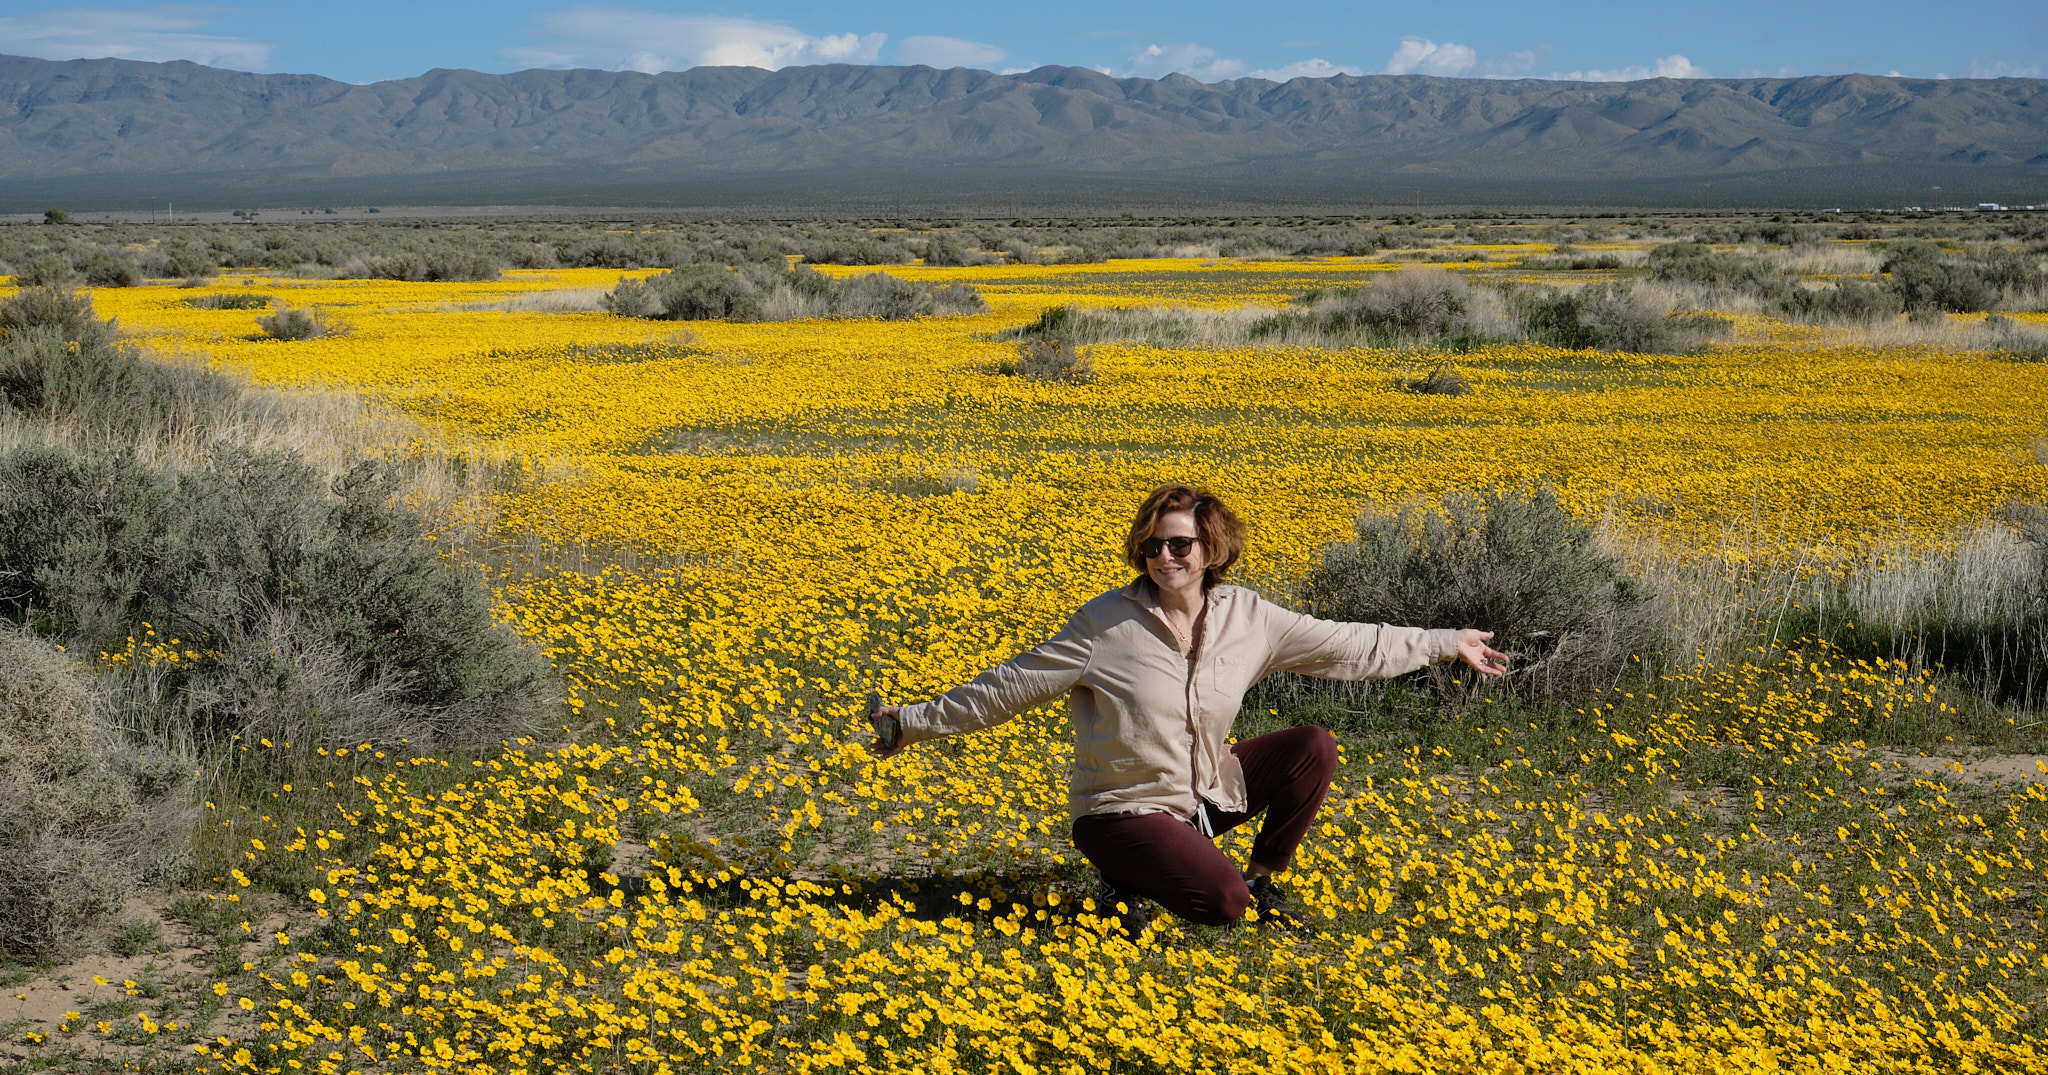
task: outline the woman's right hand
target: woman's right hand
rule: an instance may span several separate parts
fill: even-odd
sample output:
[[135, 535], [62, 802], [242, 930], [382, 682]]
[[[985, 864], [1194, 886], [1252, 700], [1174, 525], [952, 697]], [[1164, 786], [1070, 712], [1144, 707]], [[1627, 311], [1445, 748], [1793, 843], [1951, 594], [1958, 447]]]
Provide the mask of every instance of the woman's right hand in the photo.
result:
[[876, 734], [875, 739], [868, 744], [868, 751], [878, 759], [886, 759], [900, 752], [905, 746], [899, 717], [900, 706], [879, 706], [871, 709], [869, 716]]

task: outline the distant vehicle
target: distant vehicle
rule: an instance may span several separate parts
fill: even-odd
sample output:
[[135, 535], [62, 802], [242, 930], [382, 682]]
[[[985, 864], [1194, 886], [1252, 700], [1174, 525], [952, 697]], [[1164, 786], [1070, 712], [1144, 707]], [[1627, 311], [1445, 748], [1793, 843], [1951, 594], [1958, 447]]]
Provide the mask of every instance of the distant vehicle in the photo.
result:
[[1990, 212], [2003, 211], [2004, 207], [1998, 203], [1992, 202], [1980, 203], [1975, 207], [1979, 211], [1985, 211]]

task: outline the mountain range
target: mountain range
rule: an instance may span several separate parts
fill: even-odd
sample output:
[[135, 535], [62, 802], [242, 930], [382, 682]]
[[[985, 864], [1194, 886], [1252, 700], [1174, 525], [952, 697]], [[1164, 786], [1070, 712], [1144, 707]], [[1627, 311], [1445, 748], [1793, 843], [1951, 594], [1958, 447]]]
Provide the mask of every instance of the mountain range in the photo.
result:
[[1896, 205], [1930, 200], [2048, 202], [2048, 79], [1930, 80], [1856, 74], [1794, 78], [1651, 80], [1625, 83], [1457, 79], [1410, 75], [1199, 82], [1189, 77], [1115, 78], [1087, 69], [1049, 66], [1018, 75], [916, 66], [706, 67], [660, 74], [587, 70], [440, 71], [362, 86], [309, 75], [249, 73], [181, 63], [0, 57], [0, 210], [25, 211], [55, 200], [84, 209], [167, 197], [191, 206], [382, 200], [424, 204], [573, 203], [833, 209], [865, 204], [931, 211], [1004, 202], [1103, 208], [1137, 205], [1667, 204]]

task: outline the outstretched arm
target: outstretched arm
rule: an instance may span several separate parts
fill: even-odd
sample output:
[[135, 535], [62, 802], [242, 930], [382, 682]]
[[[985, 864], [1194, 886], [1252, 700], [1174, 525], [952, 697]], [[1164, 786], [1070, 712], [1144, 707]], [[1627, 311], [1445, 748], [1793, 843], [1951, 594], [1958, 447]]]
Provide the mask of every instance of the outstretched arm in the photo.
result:
[[906, 706], [880, 706], [871, 712], [884, 723], [893, 722], [896, 735], [889, 742], [878, 726], [876, 741], [868, 748], [879, 757], [888, 758], [910, 743], [994, 726], [1064, 695], [1078, 683], [1087, 664], [1090, 642], [1077, 614], [1054, 638], [976, 676], [973, 680], [933, 700]]
[[1494, 634], [1470, 629], [1426, 629], [1377, 624], [1323, 620], [1266, 605], [1272, 649], [1269, 668], [1334, 679], [1353, 680], [1388, 678], [1410, 672], [1438, 661], [1459, 659], [1484, 676], [1497, 676], [1505, 673], [1508, 656], [1486, 645]]

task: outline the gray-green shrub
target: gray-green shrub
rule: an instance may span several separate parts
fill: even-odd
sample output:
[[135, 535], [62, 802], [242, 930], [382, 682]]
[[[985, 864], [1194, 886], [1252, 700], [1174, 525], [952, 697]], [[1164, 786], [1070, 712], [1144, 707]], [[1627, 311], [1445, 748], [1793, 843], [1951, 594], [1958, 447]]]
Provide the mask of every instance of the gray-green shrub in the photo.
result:
[[1487, 323], [1473, 289], [1461, 278], [1445, 270], [1409, 269], [1384, 276], [1369, 287], [1303, 295], [1289, 309], [1254, 323], [1249, 332], [1256, 339], [1311, 335], [1352, 338], [1373, 346], [1430, 345], [1463, 350], [1495, 336], [1506, 326]]
[[95, 926], [120, 908], [132, 883], [172, 879], [183, 864], [195, 816], [189, 788], [190, 766], [174, 757], [126, 744], [108, 718], [105, 701], [83, 668], [51, 644], [12, 626], [0, 625], [0, 956], [54, 962], [74, 955]]
[[1858, 322], [1867, 323], [1891, 319], [1903, 311], [1904, 304], [1897, 290], [1869, 283], [1844, 279], [1824, 288], [1793, 288], [1776, 300], [1775, 309], [1788, 318], [1811, 322]]
[[1091, 354], [1075, 347], [1071, 340], [1062, 335], [1028, 337], [1020, 341], [1016, 358], [999, 366], [999, 372], [1011, 374], [1030, 380], [1070, 384], [1090, 384], [1096, 380], [1097, 372]]
[[641, 281], [625, 280], [599, 299], [603, 308], [615, 315], [673, 320], [781, 320], [804, 317], [835, 316], [896, 319], [984, 312], [988, 306], [972, 288], [965, 285], [934, 286], [926, 282], [908, 281], [879, 272], [835, 279], [804, 266], [782, 269], [755, 266], [693, 265], [653, 275]]
[[477, 569], [445, 562], [417, 516], [392, 502], [397, 478], [389, 465], [366, 461], [330, 484], [290, 453], [216, 447], [203, 465], [172, 475], [139, 464], [130, 456], [84, 457], [57, 447], [32, 446], [0, 455], [0, 575], [11, 583], [0, 595], [0, 615], [43, 623], [81, 651], [120, 650], [144, 621], [208, 657], [150, 672], [159, 716], [202, 736], [257, 731], [291, 742], [494, 740], [531, 731], [549, 706], [545, 667], [537, 655], [492, 616], [490, 593]]
[[318, 309], [283, 308], [257, 318], [257, 324], [264, 334], [274, 339], [291, 342], [344, 334], [344, 326], [332, 319], [325, 311]]
[[1514, 295], [1512, 303], [1528, 338], [1562, 348], [1648, 353], [1687, 353], [1703, 347], [1707, 341], [1731, 333], [1732, 323], [1711, 314], [1669, 314], [1657, 300], [1624, 284], [1600, 284], [1574, 290], [1562, 290]]
[[[1527, 696], [1564, 697], [1617, 683], [1638, 659], [1656, 649], [1660, 632], [1646, 591], [1600, 543], [1592, 527], [1569, 516], [1549, 489], [1517, 490], [1490, 488], [1474, 493], [1451, 493], [1439, 507], [1415, 500], [1391, 508], [1369, 507], [1356, 518], [1353, 541], [1328, 546], [1300, 585], [1300, 604], [1314, 615], [1332, 619], [1446, 628], [1467, 627], [1496, 632], [1492, 645], [1516, 656], [1504, 688]], [[1437, 666], [1430, 674], [1440, 690], [1475, 677], [1460, 666]]]

